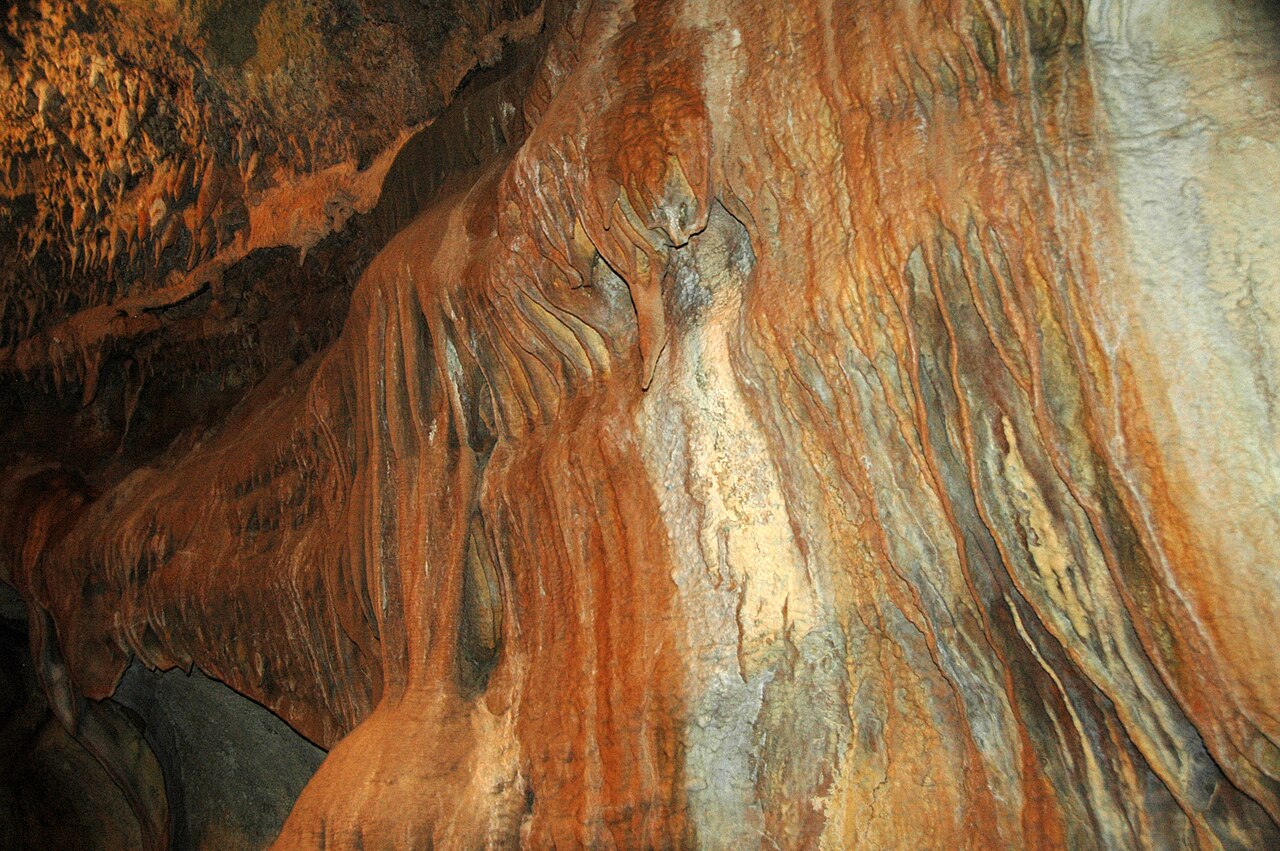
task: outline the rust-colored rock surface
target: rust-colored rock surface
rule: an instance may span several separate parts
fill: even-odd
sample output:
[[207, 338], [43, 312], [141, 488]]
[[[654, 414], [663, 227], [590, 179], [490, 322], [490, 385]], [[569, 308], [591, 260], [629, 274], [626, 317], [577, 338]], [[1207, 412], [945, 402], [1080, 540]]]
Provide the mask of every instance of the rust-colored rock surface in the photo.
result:
[[[1254, 0], [921, 0], [863, 3], [678, 0], [497, 5], [441, 39], [459, 55], [416, 56], [407, 11], [378, 31], [441, 93], [425, 107], [359, 60], [325, 95], [337, 118], [263, 117], [263, 127], [311, 140], [308, 153], [277, 146], [270, 186], [240, 141], [230, 169], [217, 154], [235, 137], [208, 99], [171, 84], [177, 116], [189, 99], [211, 146], [174, 244], [130, 218], [137, 286], [57, 312], [21, 295], [24, 280], [54, 295], [100, 275], [102, 247], [66, 229], [70, 266], [15, 273], [7, 292], [29, 311], [0, 359], [7, 374], [5, 569], [28, 605], [34, 659], [54, 715], [98, 750], [128, 796], [133, 775], [95, 725], [129, 665], [200, 670], [263, 704], [328, 753], [285, 821], [278, 847], [1267, 848], [1280, 845], [1280, 447], [1275, 413], [1280, 282], [1280, 12]], [[258, 105], [289, 102], [250, 76], [277, 30], [258, 28], [257, 52], [221, 41], [216, 83]], [[340, 78], [324, 23], [295, 71], [276, 67], [279, 87]], [[44, 15], [11, 17], [6, 53], [52, 43]], [[8, 214], [22, 245], [41, 234], [39, 196]], [[361, 128], [366, 89], [393, 110]], [[154, 187], [168, 161], [138, 147]], [[64, 108], [30, 89], [46, 125]], [[273, 0], [260, 13], [270, 22], [294, 7]], [[143, 828], [163, 808], [134, 805]], [[365, 163], [343, 146], [383, 152]], [[104, 44], [136, 44], [108, 28]]]

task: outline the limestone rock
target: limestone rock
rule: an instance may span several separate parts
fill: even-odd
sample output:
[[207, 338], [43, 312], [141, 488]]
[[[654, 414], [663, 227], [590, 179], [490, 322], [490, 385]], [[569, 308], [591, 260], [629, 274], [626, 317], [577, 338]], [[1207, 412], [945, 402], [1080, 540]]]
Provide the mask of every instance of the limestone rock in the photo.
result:
[[[112, 696], [129, 667], [198, 669], [265, 706], [328, 753], [293, 805], [277, 847], [1271, 848], [1280, 843], [1280, 572], [1280, 448], [1274, 416], [1280, 307], [1280, 15], [1260, 0], [899, 0], [875, 4], [625, 0], [469, 11], [487, 65], [381, 161], [377, 191], [325, 156], [318, 129], [292, 124], [283, 136], [225, 125], [226, 156], [184, 157], [126, 205], [175, 236], [149, 257], [183, 264], [176, 277], [57, 324], [33, 301], [23, 320], [44, 330], [14, 346], [7, 432], [3, 522], [7, 576], [33, 611], [33, 646], [51, 702], [70, 723]], [[309, 30], [286, 37], [287, 7], [267, 3], [257, 32], [314, 55]], [[125, 145], [149, 137], [160, 106], [142, 107]], [[230, 363], [240, 376], [214, 390], [213, 375]], [[242, 41], [216, 48], [250, 67]]]

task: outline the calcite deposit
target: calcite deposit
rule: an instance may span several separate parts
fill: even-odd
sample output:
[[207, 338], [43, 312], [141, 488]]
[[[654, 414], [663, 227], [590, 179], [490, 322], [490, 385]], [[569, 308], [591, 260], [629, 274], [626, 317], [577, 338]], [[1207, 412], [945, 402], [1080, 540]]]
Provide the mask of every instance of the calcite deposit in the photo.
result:
[[[1280, 10], [1261, 0], [897, 0], [885, 2], [634, 0], [453, 5], [278, 0], [167, 5], [51, 0], [10, 13], [5, 34], [3, 266], [2, 574], [21, 596], [42, 707], [104, 770], [78, 779], [103, 793], [98, 831], [121, 845], [220, 847], [266, 841], [262, 820], [221, 839], [195, 801], [148, 717], [186, 718], [156, 671], [195, 670], [264, 706], [326, 754], [301, 791], [284, 780], [267, 797], [283, 814], [277, 848], [1271, 848], [1280, 846], [1280, 435], [1275, 412], [1280, 363]], [[269, 730], [227, 691], [220, 730]], [[306, 744], [278, 739], [291, 778], [312, 766]]]

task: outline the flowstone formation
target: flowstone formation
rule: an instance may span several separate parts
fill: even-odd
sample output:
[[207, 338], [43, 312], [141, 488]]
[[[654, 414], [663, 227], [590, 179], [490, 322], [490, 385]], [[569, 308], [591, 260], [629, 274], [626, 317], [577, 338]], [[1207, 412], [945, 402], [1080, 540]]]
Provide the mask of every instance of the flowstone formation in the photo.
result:
[[[347, 161], [344, 181], [279, 147], [275, 195], [229, 177], [192, 216], [186, 256], [149, 248], [133, 289], [65, 316], [36, 302], [6, 352], [4, 571], [25, 602], [35, 673], [51, 713], [102, 765], [138, 824], [119, 844], [173, 842], [175, 774], [146, 719], [175, 699], [146, 670], [196, 669], [266, 707], [326, 753], [275, 839], [279, 848], [861, 847], [1266, 848], [1280, 844], [1280, 572], [1280, 456], [1274, 410], [1280, 279], [1280, 11], [1251, 0], [906, 0], [878, 3], [675, 0], [547, 3], [473, 14], [474, 51], [409, 64], [450, 83], [424, 117], [400, 101], [373, 134], [379, 165]], [[187, 35], [222, 60], [219, 86], [243, 85], [273, 30], [256, 29], [258, 49]], [[99, 280], [78, 262], [17, 268], [9, 288]], [[37, 233], [40, 197], [15, 191], [14, 233]], [[364, 144], [284, 116], [263, 122], [337, 146]], [[359, 185], [362, 200], [337, 214], [315, 200]], [[378, 30], [405, 49], [407, 10]], [[316, 48], [302, 66], [337, 75], [334, 56]], [[336, 126], [364, 113], [333, 98]], [[183, 825], [209, 820], [185, 804]]]

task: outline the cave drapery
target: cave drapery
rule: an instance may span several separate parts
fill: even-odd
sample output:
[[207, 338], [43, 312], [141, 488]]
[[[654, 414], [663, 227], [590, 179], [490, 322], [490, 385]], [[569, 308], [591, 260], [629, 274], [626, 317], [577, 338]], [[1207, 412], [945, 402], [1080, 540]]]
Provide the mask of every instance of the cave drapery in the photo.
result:
[[[327, 755], [292, 757], [278, 847], [864, 847], [1263, 848], [1280, 846], [1280, 445], [1275, 412], [1280, 285], [1280, 12], [1262, 0], [899, 0], [851, 3], [696, 0], [448, 4], [244, 2], [174, 4], [47, 0], [11, 10], [4, 39], [1, 371], [4, 577], [22, 597], [40, 707], [102, 764], [136, 822], [119, 845], [174, 843], [174, 779], [151, 728], [173, 687], [148, 671], [196, 670], [264, 706]], [[217, 835], [186, 826], [181, 843], [219, 848]]]

